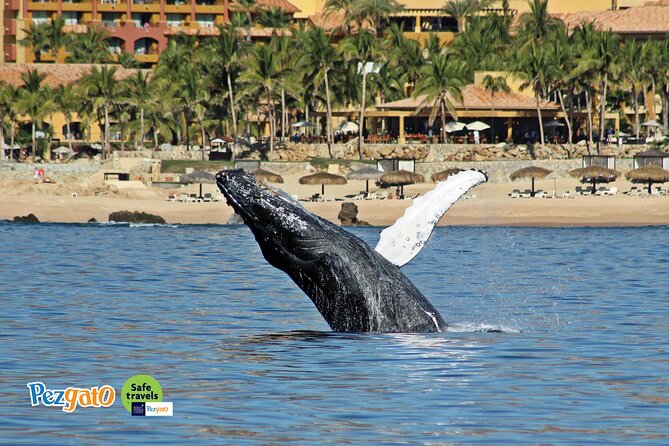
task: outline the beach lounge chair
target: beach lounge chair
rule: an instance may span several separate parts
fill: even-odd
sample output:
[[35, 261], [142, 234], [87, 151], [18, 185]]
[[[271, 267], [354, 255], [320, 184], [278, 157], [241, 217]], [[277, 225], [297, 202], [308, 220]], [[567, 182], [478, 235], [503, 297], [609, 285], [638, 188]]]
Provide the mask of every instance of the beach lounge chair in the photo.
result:
[[535, 195], [534, 199], [535, 198], [548, 198], [548, 193], [544, 191], [538, 191]]
[[202, 198], [198, 197], [197, 194], [193, 193], [189, 195], [189, 202], [201, 202], [203, 201]]
[[519, 189], [515, 189], [508, 195], [512, 198], [520, 198], [521, 193]]
[[182, 193], [179, 198], [178, 201], [183, 202], [188, 202], [189, 200], [189, 195], [184, 193]]
[[600, 187], [594, 193], [595, 196], [601, 196], [608, 195], [608, 189], [605, 187]]
[[177, 200], [177, 198], [176, 194], [169, 194], [167, 200], [167, 201], [171, 201], [176, 202]]
[[211, 202], [213, 201], [213, 197], [211, 193], [205, 193], [203, 196], [203, 202]]

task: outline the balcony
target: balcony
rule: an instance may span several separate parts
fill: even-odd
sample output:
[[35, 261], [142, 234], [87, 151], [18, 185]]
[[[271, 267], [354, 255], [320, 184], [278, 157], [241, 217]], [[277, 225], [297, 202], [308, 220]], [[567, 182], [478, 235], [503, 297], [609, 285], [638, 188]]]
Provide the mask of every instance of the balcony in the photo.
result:
[[13, 44], [7, 44], [3, 46], [4, 53], [4, 57], [6, 62], [15, 62], [17, 59], [17, 45]]
[[21, 0], [5, 0], [4, 2], [4, 6], [5, 10], [17, 11], [21, 9]]
[[62, 7], [62, 11], [67, 12], [87, 12], [92, 11], [93, 7], [92, 1], [72, 0], [63, 0]]
[[16, 35], [17, 29], [17, 20], [13, 19], [8, 19], [4, 20], [4, 34], [9, 36]]
[[58, 7], [58, 2], [52, 1], [39, 0], [37, 1], [28, 1], [28, 10], [33, 11], [57, 11]]
[[132, 2], [131, 10], [134, 12], [160, 13], [160, 0], [129, 0]]
[[98, 11], [105, 12], [123, 12], [127, 10], [127, 4], [125, 1], [117, 0], [102, 0], [98, 5]]

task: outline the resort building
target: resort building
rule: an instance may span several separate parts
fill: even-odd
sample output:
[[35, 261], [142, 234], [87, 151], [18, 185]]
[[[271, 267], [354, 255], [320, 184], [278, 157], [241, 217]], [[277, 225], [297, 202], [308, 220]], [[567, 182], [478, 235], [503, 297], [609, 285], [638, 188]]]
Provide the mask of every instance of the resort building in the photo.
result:
[[[246, 12], [241, 5], [233, 0], [27, 0], [3, 0], [0, 19], [3, 25], [1, 38], [2, 50], [1, 62], [31, 63], [35, 61], [30, 48], [23, 48], [18, 44], [31, 24], [43, 24], [58, 16], [65, 17], [66, 32], [85, 33], [89, 27], [102, 26], [108, 33], [109, 50], [114, 54], [127, 53], [132, 54], [141, 63], [149, 65], [157, 63], [160, 52], [166, 48], [169, 37], [181, 33], [206, 37], [218, 33], [217, 26], [228, 22], [232, 14]], [[256, 0], [256, 11], [271, 8], [278, 8], [291, 17], [300, 10], [287, 0]], [[262, 38], [270, 36], [271, 30], [253, 28], [252, 37]], [[53, 62], [54, 58], [46, 55], [42, 61]], [[61, 54], [57, 62], [64, 62]]]

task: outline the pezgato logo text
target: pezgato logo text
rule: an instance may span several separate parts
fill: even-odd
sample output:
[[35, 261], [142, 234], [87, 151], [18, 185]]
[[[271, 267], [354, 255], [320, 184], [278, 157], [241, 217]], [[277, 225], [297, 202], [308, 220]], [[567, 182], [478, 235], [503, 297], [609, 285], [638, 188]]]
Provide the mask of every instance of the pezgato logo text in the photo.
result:
[[82, 388], [69, 387], [65, 389], [48, 389], [44, 383], [40, 382], [31, 382], [26, 385], [29, 389], [32, 406], [40, 406], [38, 405], [62, 407], [62, 410], [70, 413], [75, 411], [77, 407], [92, 407], [99, 408], [112, 406], [115, 400], [115, 389], [107, 384], [100, 387]]

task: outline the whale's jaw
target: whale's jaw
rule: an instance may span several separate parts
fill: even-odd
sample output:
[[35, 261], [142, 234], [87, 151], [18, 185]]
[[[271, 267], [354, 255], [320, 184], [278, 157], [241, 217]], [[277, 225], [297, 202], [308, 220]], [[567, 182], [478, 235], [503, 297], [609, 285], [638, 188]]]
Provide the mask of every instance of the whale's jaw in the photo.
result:
[[431, 332], [444, 330], [447, 326], [437, 311], [400, 270], [372, 249], [363, 241], [336, 225], [310, 213], [283, 193], [269, 186], [257, 184], [254, 177], [240, 170], [219, 172], [216, 176], [218, 186], [228, 202], [241, 217], [253, 233], [266, 260], [275, 267], [287, 273], [309, 297], [334, 331], [357, 332]]

